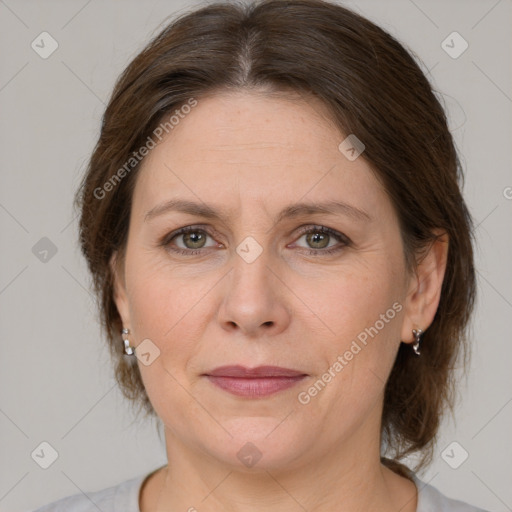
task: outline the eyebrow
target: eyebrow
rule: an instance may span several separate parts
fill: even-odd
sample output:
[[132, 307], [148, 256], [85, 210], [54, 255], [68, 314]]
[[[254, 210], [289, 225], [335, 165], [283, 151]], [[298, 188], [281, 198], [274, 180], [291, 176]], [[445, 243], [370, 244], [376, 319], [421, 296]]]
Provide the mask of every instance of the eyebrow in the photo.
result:
[[[288, 218], [294, 218], [307, 215], [320, 214], [342, 214], [355, 220], [367, 222], [372, 221], [371, 216], [366, 212], [352, 205], [339, 201], [329, 201], [322, 203], [313, 202], [309, 203], [303, 202], [290, 205], [286, 207], [276, 216], [275, 223], [278, 223]], [[185, 200], [173, 199], [160, 204], [146, 212], [144, 220], [148, 221], [156, 217], [172, 211], [180, 212], [210, 219], [217, 219], [226, 222], [229, 214], [205, 203], [201, 203]]]

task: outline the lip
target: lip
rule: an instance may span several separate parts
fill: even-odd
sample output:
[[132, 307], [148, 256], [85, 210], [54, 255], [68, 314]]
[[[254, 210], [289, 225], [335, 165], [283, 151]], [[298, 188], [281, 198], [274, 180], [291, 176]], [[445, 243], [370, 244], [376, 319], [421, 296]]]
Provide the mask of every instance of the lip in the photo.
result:
[[222, 366], [206, 373], [207, 376], [220, 377], [252, 378], [284, 377], [292, 377], [305, 376], [304, 372], [276, 366], [261, 366], [253, 368], [249, 368], [239, 365], [230, 365], [228, 366]]
[[296, 370], [274, 366], [261, 366], [253, 368], [249, 368], [238, 365], [218, 367], [204, 375], [211, 383], [224, 390], [234, 395], [253, 398], [265, 397], [290, 388], [305, 378], [307, 374]]

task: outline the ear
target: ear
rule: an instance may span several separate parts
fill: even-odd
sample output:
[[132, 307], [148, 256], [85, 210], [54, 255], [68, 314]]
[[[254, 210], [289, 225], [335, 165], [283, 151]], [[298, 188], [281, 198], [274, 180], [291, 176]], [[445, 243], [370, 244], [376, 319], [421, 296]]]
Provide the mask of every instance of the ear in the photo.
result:
[[403, 342], [411, 343], [415, 340], [411, 330], [419, 328], [425, 331], [432, 323], [440, 301], [442, 286], [446, 269], [449, 243], [448, 234], [437, 229], [434, 233], [437, 237], [421, 256], [416, 268], [411, 275], [407, 296], [405, 300], [405, 312], [402, 327], [401, 338]]
[[116, 250], [112, 255], [109, 262], [113, 281], [113, 298], [122, 321], [123, 327], [130, 328], [130, 319], [128, 299], [126, 289], [126, 285], [124, 273], [124, 262]]

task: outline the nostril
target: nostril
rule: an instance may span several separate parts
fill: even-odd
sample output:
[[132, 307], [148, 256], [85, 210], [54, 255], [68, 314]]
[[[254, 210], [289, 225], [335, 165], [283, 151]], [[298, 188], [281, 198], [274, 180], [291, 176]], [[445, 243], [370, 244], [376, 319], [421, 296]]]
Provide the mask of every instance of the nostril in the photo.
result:
[[269, 327], [273, 326], [273, 322], [271, 321], [266, 321], [268, 322], [264, 322], [263, 325], [267, 327]]

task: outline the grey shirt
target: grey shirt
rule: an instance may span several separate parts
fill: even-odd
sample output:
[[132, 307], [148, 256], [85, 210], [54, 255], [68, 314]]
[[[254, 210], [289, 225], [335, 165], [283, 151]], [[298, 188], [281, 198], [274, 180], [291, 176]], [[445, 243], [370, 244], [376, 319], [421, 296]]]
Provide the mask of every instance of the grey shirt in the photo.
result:
[[[85, 494], [78, 494], [64, 498], [37, 509], [35, 512], [96, 512], [100, 511], [105, 512], [140, 512], [139, 505], [139, 495], [142, 484], [149, 474], [144, 474], [103, 490]], [[441, 493], [434, 487], [415, 478], [415, 483], [418, 489], [418, 497], [417, 512], [486, 512], [466, 503], [448, 498]]]

